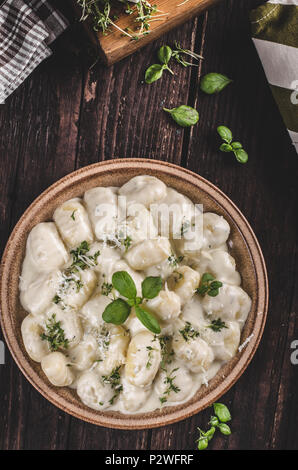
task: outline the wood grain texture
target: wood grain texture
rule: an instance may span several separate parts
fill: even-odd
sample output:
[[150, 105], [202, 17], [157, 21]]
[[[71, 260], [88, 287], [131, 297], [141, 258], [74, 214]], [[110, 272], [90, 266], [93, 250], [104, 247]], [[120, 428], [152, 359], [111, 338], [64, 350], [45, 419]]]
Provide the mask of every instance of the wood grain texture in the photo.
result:
[[[85, 35], [80, 25], [75, 24], [54, 44], [55, 54], [40, 66], [28, 80], [0, 108], [0, 184], [1, 244], [2, 250], [15, 223], [34, 198], [50, 184], [74, 169], [94, 162], [116, 157], [152, 157], [174, 162], [200, 174], [218, 186], [237, 204], [253, 227], [264, 253], [269, 276], [271, 298], [267, 324], [260, 346], [252, 362], [242, 377], [222, 399], [231, 408], [233, 434], [228, 438], [218, 435], [212, 441], [212, 449], [298, 449], [297, 413], [298, 366], [291, 363], [291, 341], [298, 339], [297, 302], [297, 190], [298, 160], [266, 82], [264, 73], [249, 36], [248, 12], [263, 0], [225, 0], [200, 17], [192, 20], [124, 60], [108, 68], [98, 63], [89, 71], [92, 59], [88, 60]], [[84, 423], [63, 413], [50, 404], [33, 389], [22, 375], [6, 349], [6, 365], [0, 365], [0, 449], [194, 449], [198, 426], [206, 427], [210, 414], [210, 409], [182, 422], [159, 429], [133, 432], [109, 430]], [[145, 68], [156, 61], [156, 50], [164, 43], [172, 44], [177, 38], [184, 46], [202, 52], [204, 57], [200, 68], [187, 69], [174, 65], [175, 77], [165, 74], [160, 81], [147, 87], [143, 81]], [[249, 152], [249, 163], [240, 166], [231, 155], [218, 152], [219, 143], [215, 129], [218, 124], [227, 124]], [[180, 130], [160, 108], [179, 104], [195, 105], [200, 113], [200, 124], [190, 129]], [[199, 90], [199, 75], [213, 71], [225, 73], [235, 81], [218, 96], [205, 96]], [[72, 16], [65, 6], [65, 14]]]

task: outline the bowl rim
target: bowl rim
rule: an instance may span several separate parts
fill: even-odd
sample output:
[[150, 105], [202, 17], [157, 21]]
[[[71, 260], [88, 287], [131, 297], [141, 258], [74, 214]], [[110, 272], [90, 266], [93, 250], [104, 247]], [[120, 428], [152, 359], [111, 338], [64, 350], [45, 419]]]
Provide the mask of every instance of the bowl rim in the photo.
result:
[[[10, 235], [3, 252], [0, 268], [0, 323], [6, 343], [17, 365], [27, 379], [42, 396], [60, 409], [79, 419], [94, 424], [110, 428], [131, 430], [156, 428], [174, 423], [190, 417], [209, 406], [230, 389], [248, 367], [257, 349], [263, 333], [267, 316], [269, 297], [269, 290], [267, 272], [263, 254], [255, 234], [247, 220], [242, 213], [229, 197], [216, 186], [198, 174], [172, 163], [146, 158], [117, 158], [96, 163], [83, 167], [66, 175], [51, 185], [35, 198], [16, 223]], [[255, 270], [258, 290], [258, 305], [257, 314], [254, 322], [250, 340], [241, 351], [240, 356], [232, 370], [226, 375], [216, 388], [195, 402], [175, 411], [175, 406], [168, 407], [169, 413], [156, 416], [136, 415], [129, 415], [123, 414], [117, 418], [92, 409], [84, 410], [64, 399], [35, 372], [30, 364], [30, 358], [25, 358], [16, 340], [12, 326], [9, 304], [9, 293], [8, 284], [10, 268], [13, 262], [12, 256], [14, 244], [20, 230], [25, 227], [28, 216], [40, 203], [44, 204], [52, 196], [57, 196], [57, 192], [76, 184], [91, 176], [102, 175], [105, 171], [125, 169], [127, 167], [141, 169], [158, 171], [186, 179], [198, 187], [224, 209], [229, 215], [240, 232], [251, 255], [251, 259]]]

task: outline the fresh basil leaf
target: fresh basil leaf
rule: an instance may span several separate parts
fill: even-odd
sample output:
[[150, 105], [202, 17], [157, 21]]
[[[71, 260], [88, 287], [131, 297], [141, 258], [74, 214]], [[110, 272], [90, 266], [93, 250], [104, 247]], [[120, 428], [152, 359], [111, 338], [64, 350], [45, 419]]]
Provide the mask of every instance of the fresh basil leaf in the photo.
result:
[[220, 423], [219, 425], [218, 423], [218, 428], [223, 435], [227, 435], [227, 436], [231, 434], [231, 430], [229, 426], [228, 425], [224, 423]]
[[213, 403], [213, 407], [214, 411], [215, 414], [222, 423], [225, 423], [231, 420], [231, 415], [227, 406], [221, 403]]
[[169, 46], [165, 45], [158, 50], [158, 57], [161, 63], [167, 65], [171, 58], [172, 54], [172, 50]]
[[183, 127], [188, 127], [194, 125], [198, 122], [199, 118], [199, 114], [197, 110], [189, 106], [185, 105], [181, 105], [181, 106], [171, 109], [163, 108], [163, 110], [169, 113], [177, 124]]
[[142, 283], [142, 292], [143, 298], [150, 299], [152, 299], [156, 297], [159, 293], [162, 288], [162, 281], [161, 277], [158, 277], [150, 276], [146, 278], [145, 278], [143, 282]]
[[152, 332], [158, 335], [161, 331], [160, 325], [154, 316], [143, 308], [142, 306], [142, 308], [138, 305], [136, 306], [135, 307], [135, 312], [137, 317], [146, 328]]
[[234, 153], [238, 162], [242, 163], [246, 163], [248, 160], [248, 155], [246, 151], [242, 148], [241, 148], [234, 150]]
[[129, 299], [135, 299], [136, 297], [137, 292], [135, 284], [131, 276], [125, 271], [118, 271], [113, 274], [112, 278], [112, 282], [113, 286], [120, 294]]
[[219, 291], [219, 289], [218, 288], [214, 288], [209, 290], [208, 291], [208, 295], [212, 297], [214, 297], [218, 295]]
[[114, 324], [119, 325], [124, 323], [130, 314], [131, 308], [127, 303], [126, 301], [120, 298], [111, 302], [105, 309], [102, 315], [102, 317], [105, 322]]
[[213, 425], [209, 430], [204, 433], [204, 436], [207, 437], [208, 441], [210, 441], [212, 439], [216, 429]]
[[222, 125], [217, 127], [217, 131], [220, 136], [226, 143], [230, 144], [232, 141], [232, 134], [231, 130], [227, 127]]
[[147, 68], [147, 69], [145, 73], [145, 82], [148, 84], [150, 84], [156, 81], [161, 78], [162, 74], [163, 74], [164, 66], [160, 64], [154, 64]]
[[201, 283], [206, 283], [206, 282], [215, 280], [215, 278], [212, 274], [208, 273], [204, 273], [202, 276], [201, 281]]
[[242, 148], [242, 144], [239, 142], [233, 142], [232, 141], [231, 146], [233, 150], [240, 149]]
[[224, 152], [229, 152], [233, 151], [233, 149], [231, 145], [227, 143], [222, 143], [219, 149]]
[[203, 436], [199, 438], [198, 443], [198, 450], [205, 450], [208, 446], [208, 438]]
[[228, 84], [232, 82], [233, 81], [226, 76], [222, 74], [216, 73], [209, 73], [204, 76], [203, 76], [201, 80], [200, 87], [202, 91], [208, 94], [212, 94], [217, 93], [223, 90]]

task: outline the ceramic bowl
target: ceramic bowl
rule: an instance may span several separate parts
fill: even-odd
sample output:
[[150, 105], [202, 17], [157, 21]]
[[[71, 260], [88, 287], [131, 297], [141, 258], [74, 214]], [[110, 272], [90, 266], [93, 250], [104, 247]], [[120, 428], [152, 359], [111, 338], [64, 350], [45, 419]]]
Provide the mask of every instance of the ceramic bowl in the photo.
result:
[[[66, 176], [44, 191], [28, 208], [15, 227], [9, 239], [4, 252], [1, 267], [1, 324], [7, 344], [19, 368], [35, 388], [49, 401], [66, 412], [78, 418], [97, 425], [122, 429], [140, 429], [157, 427], [179, 421], [197, 413], [219, 399], [239, 378], [250, 362], [258, 346], [265, 325], [268, 303], [268, 284], [265, 264], [259, 244], [249, 224], [236, 206], [225, 194], [212, 184], [198, 175], [175, 165], [155, 160], [141, 159], [116, 159], [85, 167]], [[252, 307], [241, 337], [241, 344], [244, 345], [234, 358], [224, 365], [210, 382], [208, 387], [204, 386], [187, 402], [178, 406], [167, 407], [148, 413], [127, 415], [111, 411], [97, 412], [85, 406], [80, 400], [73, 389], [53, 387], [43, 373], [39, 364], [31, 360], [24, 349], [21, 334], [21, 323], [26, 314], [20, 304], [18, 285], [27, 237], [31, 229], [39, 222], [51, 220], [55, 208], [67, 199], [82, 195], [86, 190], [96, 186], [120, 186], [131, 178], [140, 174], [147, 174], [156, 176], [170, 186], [187, 196], [195, 203], [204, 204], [204, 211], [211, 211], [224, 216], [231, 226], [232, 254], [236, 261], [237, 267], [242, 277], [242, 286], [252, 299]]]

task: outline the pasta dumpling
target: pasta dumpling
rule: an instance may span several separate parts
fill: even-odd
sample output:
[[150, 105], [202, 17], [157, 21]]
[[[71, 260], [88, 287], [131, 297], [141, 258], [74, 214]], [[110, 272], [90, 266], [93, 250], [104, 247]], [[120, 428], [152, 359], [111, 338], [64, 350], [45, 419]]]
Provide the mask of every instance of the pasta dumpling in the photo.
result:
[[238, 321], [241, 327], [242, 327], [246, 320], [251, 307], [251, 300], [245, 291], [241, 287], [225, 284], [219, 289], [219, 294], [215, 297], [211, 297], [207, 295], [203, 298], [202, 303], [205, 312], [211, 319], [215, 319], [219, 317], [223, 320], [233, 320]]
[[127, 358], [125, 366], [125, 378], [133, 385], [141, 387], [150, 386], [154, 379], [159, 367], [161, 359], [161, 353], [160, 344], [153, 334], [148, 331], [144, 331], [137, 334], [133, 337], [128, 347]]
[[43, 314], [46, 309], [53, 299], [58, 289], [61, 277], [61, 271], [55, 271], [49, 274], [40, 274], [31, 284], [27, 285], [20, 284], [20, 300], [22, 305], [24, 309], [35, 316]]
[[186, 339], [183, 334], [179, 331], [174, 335], [173, 342], [173, 349], [175, 353], [177, 358], [181, 360], [189, 370], [195, 373], [205, 372], [210, 366], [214, 359], [214, 354], [210, 346], [203, 339], [196, 335], [190, 336]]
[[98, 363], [97, 370], [104, 375], [108, 375], [114, 370], [125, 363], [127, 349], [129, 341], [129, 336], [126, 330], [122, 326], [112, 325], [108, 324], [108, 325], [103, 326], [101, 331], [97, 338], [100, 350], [100, 360]]
[[99, 374], [94, 370], [84, 372], [77, 381], [77, 393], [80, 398], [85, 405], [93, 409], [98, 410], [103, 410], [110, 406], [110, 401], [114, 395], [113, 389], [109, 384], [105, 384]]
[[54, 211], [53, 219], [56, 224], [64, 242], [70, 249], [78, 246], [84, 241], [91, 244], [93, 241], [93, 235], [90, 222], [86, 211], [79, 198], [74, 198], [65, 202]]
[[69, 256], [61, 239], [57, 230], [56, 225], [52, 222], [43, 222], [36, 225], [31, 231], [27, 240], [26, 255], [29, 259], [34, 269], [37, 273], [44, 272], [48, 272], [56, 270], [65, 264], [68, 260]]
[[150, 395], [150, 389], [142, 387], [137, 387], [133, 385], [125, 378], [123, 378], [123, 389], [122, 394], [121, 407], [124, 412], [134, 412], [138, 411], [142, 407], [143, 407]]
[[240, 327], [238, 322], [232, 321], [227, 321], [221, 329], [220, 331], [215, 331], [210, 328], [210, 326], [201, 329], [200, 332], [201, 337], [206, 341], [213, 350], [216, 359], [223, 361], [227, 361], [231, 359], [236, 354], [238, 347], [240, 343]]
[[111, 236], [113, 237], [116, 231], [118, 210], [117, 207], [117, 193], [115, 188], [95, 187], [85, 192], [84, 197], [84, 201], [86, 205], [88, 214], [95, 234], [98, 240], [103, 240], [107, 239]]
[[203, 245], [204, 249], [213, 249], [219, 247], [226, 242], [230, 234], [230, 227], [227, 221], [223, 217], [218, 215], [214, 213], [207, 212], [203, 214], [203, 232], [204, 240]]
[[142, 204], [146, 207], [149, 208], [151, 204], [155, 203], [159, 201], [165, 197], [167, 189], [166, 185], [161, 181], [155, 177], [146, 175], [141, 175], [132, 178], [119, 189], [119, 195], [127, 197], [126, 198], [127, 203], [136, 202]]
[[171, 246], [169, 241], [167, 238], [159, 237], [160, 238], [149, 240], [143, 241], [129, 249], [125, 256], [128, 263], [132, 268], [138, 271], [140, 270], [144, 270], [152, 266], [160, 263], [166, 259], [171, 255]]
[[173, 320], [178, 317], [181, 311], [181, 300], [179, 296], [175, 292], [167, 290], [161, 290], [158, 295], [154, 298], [147, 301], [146, 306], [156, 314], [158, 318], [164, 321], [169, 321]]
[[53, 321], [59, 323], [63, 331], [64, 337], [68, 344], [68, 347], [73, 347], [81, 341], [82, 335], [82, 330], [79, 318], [76, 312], [72, 310], [62, 310], [58, 305], [52, 304], [46, 311], [44, 315], [43, 327], [46, 331], [48, 325]]
[[41, 362], [41, 366], [43, 371], [47, 377], [50, 382], [54, 385], [60, 387], [67, 386], [71, 385], [74, 379], [74, 376], [69, 366], [69, 362], [65, 355], [61, 352], [55, 351], [43, 357]]
[[82, 371], [90, 368], [99, 357], [98, 344], [95, 337], [91, 334], [85, 334], [81, 342], [70, 350], [69, 353], [70, 362], [75, 369]]
[[[188, 369], [186, 368], [178, 362], [174, 361], [165, 369], [160, 370], [154, 385], [156, 391], [161, 401], [170, 402], [179, 402], [184, 401], [190, 397], [194, 392], [194, 382]], [[169, 383], [173, 383], [171, 387], [169, 387]]]
[[46, 342], [41, 339], [41, 335], [43, 331], [43, 329], [35, 317], [31, 315], [27, 315], [24, 319], [21, 326], [21, 331], [24, 345], [27, 352], [31, 359], [37, 362], [41, 362], [41, 361], [45, 355], [49, 354], [49, 350], [47, 342]]
[[236, 264], [234, 258], [227, 252], [220, 249], [214, 249], [206, 252], [202, 250], [200, 258], [197, 264], [197, 268], [201, 273], [208, 272], [212, 274], [218, 280], [225, 283], [236, 285], [240, 285], [241, 281], [240, 274], [236, 270]]
[[191, 299], [196, 289], [199, 285], [200, 279], [200, 274], [196, 271], [188, 266], [180, 266], [175, 270], [171, 276], [168, 281], [168, 287], [172, 290], [179, 296], [181, 300], [181, 304], [184, 305], [187, 301]]

